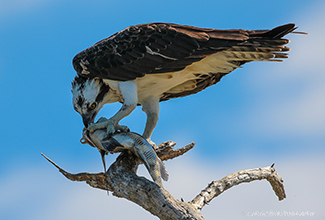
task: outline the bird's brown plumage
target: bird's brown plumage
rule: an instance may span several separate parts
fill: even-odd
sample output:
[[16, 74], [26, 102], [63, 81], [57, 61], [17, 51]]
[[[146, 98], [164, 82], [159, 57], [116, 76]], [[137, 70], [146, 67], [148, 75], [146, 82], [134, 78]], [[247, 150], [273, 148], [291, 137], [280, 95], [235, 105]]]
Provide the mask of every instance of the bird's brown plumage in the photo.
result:
[[148, 23], [129, 27], [99, 42], [76, 55], [73, 60], [73, 65], [78, 74], [83, 77], [90, 78], [100, 78], [119, 81], [125, 81], [132, 80], [143, 77], [147, 74], [159, 74], [175, 72], [182, 70], [194, 63], [198, 62], [216, 53], [221, 53], [232, 67], [225, 67], [223, 71], [213, 72], [201, 75], [195, 80], [196, 86], [192, 89], [179, 92], [165, 92], [159, 100], [162, 101], [174, 98], [185, 96], [196, 93], [218, 82], [222, 77], [245, 63], [252, 61], [280, 61], [288, 56], [284, 52], [290, 49], [284, 46], [290, 41], [281, 38], [296, 29], [294, 24], [288, 24], [277, 27], [271, 30], [244, 30], [240, 29], [226, 30], [220, 30], [173, 24], [169, 23]]

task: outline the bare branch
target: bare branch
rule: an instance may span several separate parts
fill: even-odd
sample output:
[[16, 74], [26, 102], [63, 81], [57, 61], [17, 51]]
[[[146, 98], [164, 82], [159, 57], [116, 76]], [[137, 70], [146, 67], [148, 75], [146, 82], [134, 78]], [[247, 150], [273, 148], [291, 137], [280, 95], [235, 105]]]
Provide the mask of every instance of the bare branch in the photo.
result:
[[283, 184], [283, 180], [275, 170], [273, 166], [269, 166], [262, 168], [258, 168], [245, 170], [234, 173], [227, 176], [220, 180], [211, 182], [206, 188], [202, 190], [200, 194], [195, 197], [190, 203], [194, 205], [197, 209], [201, 210], [204, 206], [206, 204], [226, 190], [234, 186], [244, 182], [248, 182], [265, 179], [270, 182], [273, 189], [279, 200], [283, 200], [286, 197]]
[[40, 154], [44, 157], [57, 168], [58, 168], [61, 173], [68, 179], [72, 181], [86, 181], [86, 183], [95, 188], [97, 188], [105, 190], [112, 191], [112, 190], [109, 186], [108, 188], [108, 184], [105, 178], [105, 174], [103, 172], [99, 173], [89, 173], [85, 172], [76, 174], [72, 174], [66, 171], [60, 167], [50, 159], [42, 153]]
[[[127, 151], [121, 153], [116, 160], [110, 167], [107, 173], [108, 178], [105, 179], [105, 173], [99, 173], [95, 174], [87, 173], [72, 174], [64, 170], [57, 165], [43, 154], [42, 155], [57, 168], [67, 178], [73, 181], [86, 181], [86, 183], [95, 188], [112, 191], [114, 196], [115, 196], [127, 199], [139, 205], [154, 215], [159, 217], [161, 219], [183, 219], [204, 220], [203, 216], [196, 210], [194, 206], [188, 203], [177, 200], [167, 191], [153, 182], [146, 179], [146, 178], [137, 176], [134, 172], [140, 161], [139, 159], [134, 157], [135, 156]], [[110, 182], [109, 186], [106, 185]]]
[[174, 150], [173, 148], [176, 144], [176, 143], [172, 141], [167, 141], [169, 142], [164, 142], [161, 144], [155, 147], [155, 150], [158, 156], [162, 161], [172, 159], [176, 157], [180, 156], [184, 154], [190, 150], [195, 146], [195, 143], [193, 142], [179, 149]]
[[[251, 169], [237, 172], [229, 175], [220, 180], [211, 183], [198, 195], [190, 202], [180, 201], [176, 199], [167, 191], [153, 182], [145, 178], [136, 175], [137, 169], [140, 163], [140, 159], [128, 151], [123, 151], [117, 158], [115, 162], [110, 166], [106, 173], [97, 173], [95, 174], [83, 172], [85, 173], [72, 174], [64, 170], [44, 155], [43, 156], [51, 163], [67, 178], [73, 181], [84, 181], [92, 187], [113, 192], [113, 195], [119, 197], [129, 200], [139, 205], [162, 220], [167, 219], [181, 219], [204, 220], [203, 216], [200, 214], [200, 210], [213, 199], [229, 188], [244, 182], [248, 182], [265, 179], [269, 181], [280, 201], [286, 197], [284, 190], [282, 179], [275, 170], [273, 165], [262, 168]], [[176, 150], [172, 149], [176, 144], [173, 142], [165, 142], [156, 147], [156, 152], [162, 160], [166, 160], [174, 158], [183, 154], [194, 147], [194, 142], [182, 148]]]

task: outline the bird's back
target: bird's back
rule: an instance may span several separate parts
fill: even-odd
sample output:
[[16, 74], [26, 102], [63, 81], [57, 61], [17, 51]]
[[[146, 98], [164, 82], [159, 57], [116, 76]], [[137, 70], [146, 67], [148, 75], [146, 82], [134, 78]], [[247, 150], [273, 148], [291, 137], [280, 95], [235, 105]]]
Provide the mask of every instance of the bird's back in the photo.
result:
[[160, 101], [185, 96], [196, 93], [218, 82], [224, 76], [244, 64], [251, 61], [281, 61], [288, 56], [285, 52], [290, 48], [283, 46], [290, 41], [281, 38], [296, 29], [294, 24], [289, 24], [277, 27], [271, 30], [244, 30], [240, 29], [226, 30], [221, 30], [202, 28], [166, 23], [151, 23], [129, 27], [97, 43], [93, 46], [77, 54], [73, 60], [74, 67], [78, 74], [84, 77], [93, 78], [97, 77], [110, 81], [120, 81], [137, 80], [140, 89], [144, 89], [138, 93], [156, 92], [160, 94]]

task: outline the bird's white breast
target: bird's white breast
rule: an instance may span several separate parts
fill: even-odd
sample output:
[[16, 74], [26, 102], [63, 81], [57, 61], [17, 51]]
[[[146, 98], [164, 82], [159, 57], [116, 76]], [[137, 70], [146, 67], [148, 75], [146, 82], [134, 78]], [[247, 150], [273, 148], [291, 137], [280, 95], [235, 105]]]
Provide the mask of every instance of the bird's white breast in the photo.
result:
[[[184, 69], [180, 71], [164, 73], [156, 74], [147, 74], [143, 77], [135, 79], [137, 86], [138, 103], [141, 103], [141, 101], [146, 99], [149, 97], [160, 97], [164, 93], [177, 93], [188, 90], [192, 90], [196, 87], [196, 83], [195, 79], [199, 78], [201, 75], [205, 75], [213, 73], [224, 72], [230, 72], [236, 68], [237, 66], [227, 62], [226, 55], [221, 52], [208, 56], [200, 61], [191, 64]], [[106, 80], [104, 81], [109, 84], [112, 89], [118, 91], [118, 81]]]

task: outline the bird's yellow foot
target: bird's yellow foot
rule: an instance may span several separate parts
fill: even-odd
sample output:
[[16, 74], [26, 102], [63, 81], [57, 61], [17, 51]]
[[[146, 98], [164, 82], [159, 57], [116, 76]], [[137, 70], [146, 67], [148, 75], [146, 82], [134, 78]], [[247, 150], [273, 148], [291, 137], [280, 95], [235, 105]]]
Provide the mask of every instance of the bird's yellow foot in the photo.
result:
[[128, 132], [130, 131], [128, 127], [124, 125], [119, 125], [119, 124], [114, 122], [113, 120], [102, 117], [96, 122], [97, 123], [92, 124], [88, 127], [88, 131], [92, 133], [97, 130], [105, 129], [106, 127], [107, 131], [107, 134], [113, 134], [117, 131]]

